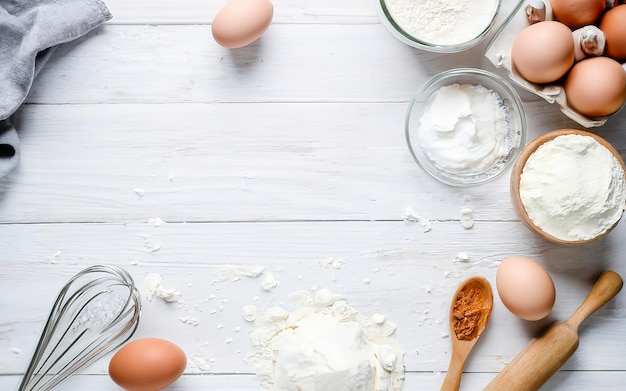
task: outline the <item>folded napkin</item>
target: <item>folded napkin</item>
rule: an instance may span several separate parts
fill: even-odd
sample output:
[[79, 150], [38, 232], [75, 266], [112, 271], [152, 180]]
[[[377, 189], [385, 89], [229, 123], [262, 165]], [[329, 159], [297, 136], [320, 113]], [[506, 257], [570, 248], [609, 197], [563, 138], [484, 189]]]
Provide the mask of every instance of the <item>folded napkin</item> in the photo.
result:
[[19, 141], [16, 129], [11, 123], [10, 118], [25, 100], [36, 76], [49, 59], [58, 45], [69, 42], [84, 35], [112, 17], [104, 3], [99, 0], [0, 0], [0, 178], [10, 172], [18, 162], [20, 154]]

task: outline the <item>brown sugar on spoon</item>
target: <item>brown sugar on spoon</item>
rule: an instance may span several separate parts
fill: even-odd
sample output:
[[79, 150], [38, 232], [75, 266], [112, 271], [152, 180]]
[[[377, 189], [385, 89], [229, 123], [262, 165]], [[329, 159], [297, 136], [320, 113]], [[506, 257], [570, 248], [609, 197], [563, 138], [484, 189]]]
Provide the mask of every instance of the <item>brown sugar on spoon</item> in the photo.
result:
[[480, 336], [489, 318], [490, 312], [490, 308], [486, 308], [487, 298], [483, 287], [478, 281], [473, 281], [461, 288], [453, 303], [453, 326], [455, 335], [458, 340], [469, 341], [473, 340]]

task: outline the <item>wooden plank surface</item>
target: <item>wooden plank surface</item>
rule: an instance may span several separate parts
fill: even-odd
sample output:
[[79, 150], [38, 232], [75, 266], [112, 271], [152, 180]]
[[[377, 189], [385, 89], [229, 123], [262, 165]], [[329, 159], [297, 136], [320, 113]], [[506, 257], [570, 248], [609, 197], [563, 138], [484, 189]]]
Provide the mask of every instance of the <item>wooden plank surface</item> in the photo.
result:
[[[542, 389], [546, 391], [568, 390], [575, 391], [600, 390], [620, 390], [625, 379], [621, 372], [597, 372], [587, 373], [563, 371], [555, 375]], [[224, 391], [261, 391], [255, 376], [248, 374], [234, 374], [224, 375], [218, 374], [216, 375], [189, 375], [182, 378], [167, 389], [173, 391], [203, 390], [208, 389]], [[78, 389], [92, 389], [117, 390], [107, 375], [79, 375], [68, 380], [61, 388], [69, 390]], [[443, 380], [443, 373], [412, 373], [406, 373], [405, 389], [416, 390], [437, 390]], [[478, 373], [466, 373], [462, 380], [462, 389], [473, 390], [479, 390], [487, 384], [493, 376], [492, 374]], [[8, 377], [0, 377], [0, 387], [11, 389], [16, 389], [19, 377]]]
[[[510, 255], [532, 256], [548, 268], [558, 289], [552, 317], [540, 322], [523, 322], [508, 312], [498, 298], [490, 325], [467, 364], [462, 390], [478, 390], [491, 380], [533, 336], [552, 321], [565, 319], [580, 304], [600, 270], [610, 268], [626, 276], [624, 222], [603, 241], [576, 248], [553, 245], [534, 236], [517, 220], [509, 200], [507, 175], [482, 186], [461, 189], [441, 185], [419, 170], [407, 150], [403, 127], [406, 107], [415, 90], [434, 73], [453, 67], [481, 67], [499, 73], [482, 57], [483, 44], [465, 53], [444, 55], [427, 53], [399, 43], [381, 26], [372, 0], [275, 0], [275, 21], [260, 41], [240, 50], [228, 51], [212, 41], [210, 22], [224, 1], [107, 0], [114, 18], [82, 39], [60, 47], [35, 82], [27, 101], [13, 119], [20, 132], [22, 159], [17, 169], [0, 184], [0, 389], [14, 389], [29, 358], [55, 294], [74, 273], [91, 264], [115, 264], [128, 270], [140, 287], [148, 273], [161, 273], [166, 284], [183, 292], [183, 303], [168, 304], [158, 300], [145, 301], [137, 337], [158, 336], [177, 342], [189, 356], [197, 354], [211, 363], [204, 371], [191, 365], [171, 390], [262, 390], [246, 358], [251, 346], [247, 335], [253, 325], [242, 318], [240, 308], [251, 303], [260, 309], [284, 302], [293, 290], [328, 288], [345, 296], [350, 304], [365, 314], [382, 313], [398, 324], [397, 336], [405, 351], [408, 390], [438, 390], [450, 357], [447, 316], [452, 293], [463, 278], [481, 274], [494, 283], [498, 262]], [[626, 299], [621, 295], [583, 324], [579, 350], [544, 390], [619, 390], [626, 379]], [[520, 89], [527, 113], [528, 140], [548, 130], [580, 126], [565, 117], [556, 107]], [[214, 282], [218, 265], [261, 265], [276, 275], [280, 285], [268, 292], [259, 287], [264, 275], [235, 282]], [[58, 389], [116, 390], [106, 374], [106, 357]], [[626, 155], [626, 113], [622, 110], [596, 131]], [[461, 209], [472, 208], [475, 222], [471, 230], [460, 226]], [[427, 226], [402, 220], [408, 207], [428, 221]], [[343, 258], [342, 268], [330, 270], [319, 263], [329, 257]], [[192, 313], [201, 322], [195, 327], [178, 319]], [[454, 259], [460, 252], [470, 256], [466, 263]]]

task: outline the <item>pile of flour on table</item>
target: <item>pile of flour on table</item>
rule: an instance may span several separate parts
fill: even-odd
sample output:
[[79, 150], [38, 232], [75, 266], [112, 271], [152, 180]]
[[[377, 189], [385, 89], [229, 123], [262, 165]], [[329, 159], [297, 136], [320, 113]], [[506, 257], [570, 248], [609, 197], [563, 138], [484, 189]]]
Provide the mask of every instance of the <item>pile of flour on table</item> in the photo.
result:
[[298, 291], [291, 294], [288, 299], [296, 308], [291, 313], [281, 307], [271, 307], [258, 315], [250, 335], [253, 348], [249, 360], [256, 370], [257, 376], [265, 388], [270, 390], [317, 391], [339, 390], [348, 391], [401, 391], [404, 380], [404, 352], [393, 336], [397, 326], [382, 315], [364, 316], [349, 305], [345, 299], [325, 289], [321, 289], [313, 296], [307, 291]]

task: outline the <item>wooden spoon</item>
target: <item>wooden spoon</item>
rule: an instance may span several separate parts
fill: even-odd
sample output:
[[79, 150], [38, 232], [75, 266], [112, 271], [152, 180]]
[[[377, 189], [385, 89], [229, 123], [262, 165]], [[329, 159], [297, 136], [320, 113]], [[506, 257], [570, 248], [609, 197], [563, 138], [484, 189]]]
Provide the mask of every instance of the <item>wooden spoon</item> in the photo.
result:
[[466, 359], [487, 325], [493, 306], [493, 293], [489, 281], [482, 277], [472, 277], [461, 283], [453, 297], [449, 318], [452, 347], [452, 354], [448, 370], [440, 391], [458, 391]]
[[564, 322], [558, 322], [549, 327], [545, 333], [532, 340], [527, 347], [523, 350], [505, 367], [503, 371], [490, 382], [482, 391], [536, 391], [570, 358], [577, 348], [579, 343], [578, 328], [583, 321], [614, 297], [622, 288], [623, 282], [621, 278], [615, 271], [605, 271], [599, 278], [584, 301], [572, 315]]

